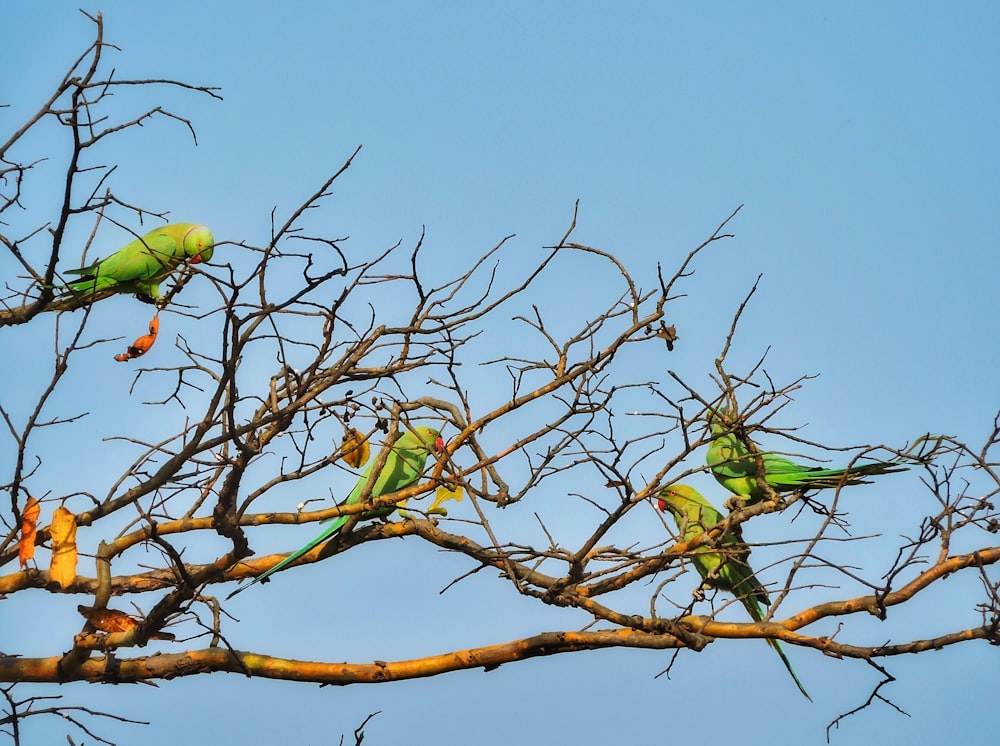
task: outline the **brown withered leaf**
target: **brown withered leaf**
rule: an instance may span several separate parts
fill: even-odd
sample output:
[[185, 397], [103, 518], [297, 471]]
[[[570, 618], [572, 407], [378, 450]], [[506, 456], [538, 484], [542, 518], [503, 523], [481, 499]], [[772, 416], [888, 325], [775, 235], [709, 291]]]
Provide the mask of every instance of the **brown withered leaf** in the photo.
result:
[[37, 523], [40, 513], [40, 503], [34, 498], [29, 498], [22, 512], [21, 533], [19, 543], [19, 555], [20, 567], [24, 567], [29, 559], [33, 558], [37, 531]]
[[[96, 629], [108, 633], [118, 633], [131, 631], [139, 624], [140, 620], [122, 611], [114, 609], [97, 609], [88, 606], [78, 605], [77, 609]], [[152, 635], [152, 639], [173, 641], [175, 637], [172, 633], [159, 632]]]
[[137, 626], [138, 621], [123, 611], [111, 609], [97, 609], [79, 604], [77, 609], [96, 629], [108, 633], [117, 633], [130, 631]]
[[158, 314], [150, 321], [149, 328], [149, 334], [137, 338], [132, 345], [128, 347], [125, 353], [115, 355], [114, 359], [120, 362], [124, 362], [130, 359], [137, 358], [145, 354], [153, 345], [156, 339], [159, 327]]
[[76, 536], [77, 523], [75, 515], [64, 507], [60, 506], [54, 512], [51, 524], [49, 528], [52, 548], [52, 557], [49, 572], [52, 579], [59, 583], [61, 587], [65, 588], [71, 585], [76, 576], [77, 557]]
[[346, 432], [341, 445], [342, 459], [349, 465], [354, 468], [358, 468], [368, 461], [370, 454], [370, 447], [367, 438], [358, 429], [351, 429]]

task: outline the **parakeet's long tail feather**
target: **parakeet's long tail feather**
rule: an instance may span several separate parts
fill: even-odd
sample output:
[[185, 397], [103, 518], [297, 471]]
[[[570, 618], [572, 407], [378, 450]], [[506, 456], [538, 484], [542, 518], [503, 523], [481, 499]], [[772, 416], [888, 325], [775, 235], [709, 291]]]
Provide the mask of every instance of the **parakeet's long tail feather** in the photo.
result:
[[768, 638], [766, 642], [777, 652], [789, 674], [790, 674], [799, 690], [810, 702], [812, 701], [810, 696], [799, 679], [779, 642], [774, 639]]
[[78, 275], [79, 276], [92, 279], [96, 276], [100, 262], [99, 261], [89, 266], [82, 268], [64, 270], [64, 274]]
[[793, 474], [768, 474], [768, 481], [776, 481], [783, 484], [796, 485], [804, 487], [834, 489], [842, 485], [852, 485], [869, 483], [866, 477], [875, 476], [903, 471], [908, 467], [902, 465], [885, 462], [854, 465], [849, 469], [824, 469], [820, 468], [806, 470]]
[[118, 283], [113, 278], [102, 277], [86, 276], [68, 283], [63, 290], [63, 296], [85, 293], [94, 293], [102, 290], [114, 288]]
[[[778, 640], [768, 637], [767, 642], [780, 657], [786, 669], [793, 679], [800, 692], [811, 702], [811, 698], [805, 689], [798, 677]], [[758, 602], [754, 596], [740, 595], [740, 600], [749, 613], [751, 617], [757, 622], [763, 621], [765, 616], [764, 609]]]
[[333, 524], [312, 540], [302, 547], [294, 552], [276, 565], [244, 585], [241, 585], [226, 597], [226, 601], [259, 582], [265, 581], [274, 574], [282, 570], [306, 554], [317, 546], [336, 535], [347, 521], [350, 516], [341, 516], [335, 520]]

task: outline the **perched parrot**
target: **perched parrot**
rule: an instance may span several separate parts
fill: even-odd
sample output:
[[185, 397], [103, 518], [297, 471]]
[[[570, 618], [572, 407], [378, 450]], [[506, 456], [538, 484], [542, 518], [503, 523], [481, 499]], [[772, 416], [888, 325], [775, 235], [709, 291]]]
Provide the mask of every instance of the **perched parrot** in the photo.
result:
[[[741, 498], [744, 503], [751, 504], [765, 498], [766, 494], [757, 481], [757, 463], [745, 444], [729, 429], [725, 421], [727, 416], [724, 411], [718, 414], [710, 412], [708, 420], [713, 439], [707, 453], [707, 463], [718, 482], [728, 490]], [[775, 454], [761, 452], [765, 481], [777, 492], [814, 489], [836, 488], [842, 485], [868, 484], [866, 477], [880, 475], [905, 470], [906, 466], [899, 463], [883, 462], [859, 464], [848, 469], [831, 469], [801, 465]]]
[[195, 264], [212, 259], [215, 238], [206, 226], [187, 223], [176, 223], [163, 226], [128, 244], [116, 252], [86, 268], [70, 270], [66, 274], [81, 276], [66, 285], [63, 297], [87, 296], [109, 290], [122, 293], [134, 293], [141, 299], [154, 303], [160, 298], [159, 283], [185, 261]]
[[[371, 498], [377, 498], [403, 489], [415, 483], [422, 475], [426, 460], [432, 449], [438, 453], [443, 452], [444, 442], [437, 430], [421, 426], [407, 432], [398, 438], [387, 455], [384, 466], [375, 478], [371, 490]], [[322, 543], [336, 535], [352, 516], [344, 515], [333, 519], [333, 523], [315, 538], [270, 569], [246, 584], [239, 587], [228, 596], [227, 600], [246, 589], [280, 571]], [[360, 477], [357, 483], [342, 505], [351, 505], [359, 503], [367, 485], [372, 481], [372, 472], [378, 459], [373, 459]], [[387, 516], [395, 509], [396, 505], [388, 505], [362, 514], [363, 519]]]
[[[768, 594], [755, 576], [748, 562], [750, 549], [743, 541], [738, 525], [722, 536], [717, 549], [705, 544], [694, 549], [691, 558], [705, 585], [732, 593], [744, 606], [754, 621], [759, 622], [765, 618], [765, 607], [770, 605]], [[723, 516], [699, 493], [690, 486], [675, 484], [662, 490], [658, 502], [659, 511], [671, 513], [681, 534], [681, 541], [687, 541], [702, 535], [705, 531], [723, 520]], [[778, 641], [768, 637], [767, 642], [777, 653], [802, 694], [812, 701], [798, 678]]]

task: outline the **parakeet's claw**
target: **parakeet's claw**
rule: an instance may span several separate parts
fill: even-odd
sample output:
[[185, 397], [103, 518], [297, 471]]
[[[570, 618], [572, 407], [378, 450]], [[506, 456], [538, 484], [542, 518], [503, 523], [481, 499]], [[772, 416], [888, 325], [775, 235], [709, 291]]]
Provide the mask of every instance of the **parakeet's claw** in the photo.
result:
[[706, 597], [705, 592], [703, 587], [699, 586], [693, 590], [692, 595], [695, 601], [699, 602], [704, 601]]
[[737, 495], [733, 495], [723, 503], [723, 507], [730, 512], [734, 512], [748, 506], [749, 502], [747, 499]]
[[705, 580], [709, 587], [717, 587], [717, 584], [720, 579], [723, 565], [721, 564], [710, 569], [704, 577]]
[[146, 293], [142, 292], [135, 293], [135, 298], [140, 301], [147, 304], [156, 305], [159, 309], [159, 299], [155, 299], [150, 295]]

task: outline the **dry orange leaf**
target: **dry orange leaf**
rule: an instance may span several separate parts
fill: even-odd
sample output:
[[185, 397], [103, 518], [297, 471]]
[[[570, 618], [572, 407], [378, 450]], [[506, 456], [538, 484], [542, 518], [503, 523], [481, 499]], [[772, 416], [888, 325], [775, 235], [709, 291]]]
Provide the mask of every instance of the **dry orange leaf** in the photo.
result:
[[[96, 629], [108, 633], [118, 633], [131, 631], [138, 625], [139, 620], [123, 611], [112, 609], [97, 609], [88, 606], [78, 605], [77, 609]], [[176, 639], [172, 633], [160, 632], [152, 635], [152, 639], [171, 640]]]
[[130, 631], [136, 627], [138, 623], [135, 619], [123, 611], [111, 609], [98, 609], [78, 604], [78, 611], [98, 630], [108, 633], [117, 633]]
[[132, 345], [127, 348], [126, 352], [115, 356], [116, 361], [122, 362], [139, 357], [146, 353], [153, 345], [156, 339], [159, 327], [158, 314], [150, 321], [149, 328], [149, 334], [137, 338]]
[[343, 438], [341, 448], [343, 460], [349, 465], [354, 468], [358, 468], [369, 460], [370, 452], [370, 447], [367, 438], [359, 430], [353, 429], [346, 432]]
[[52, 557], [50, 567], [50, 577], [65, 588], [72, 584], [76, 576], [77, 557], [76, 536], [77, 523], [75, 515], [61, 506], [54, 511], [52, 522], [49, 528], [52, 547]]
[[31, 559], [34, 555], [37, 521], [40, 514], [40, 503], [34, 498], [29, 498], [22, 512], [21, 534], [19, 544], [19, 559], [21, 568], [25, 567], [27, 560]]

